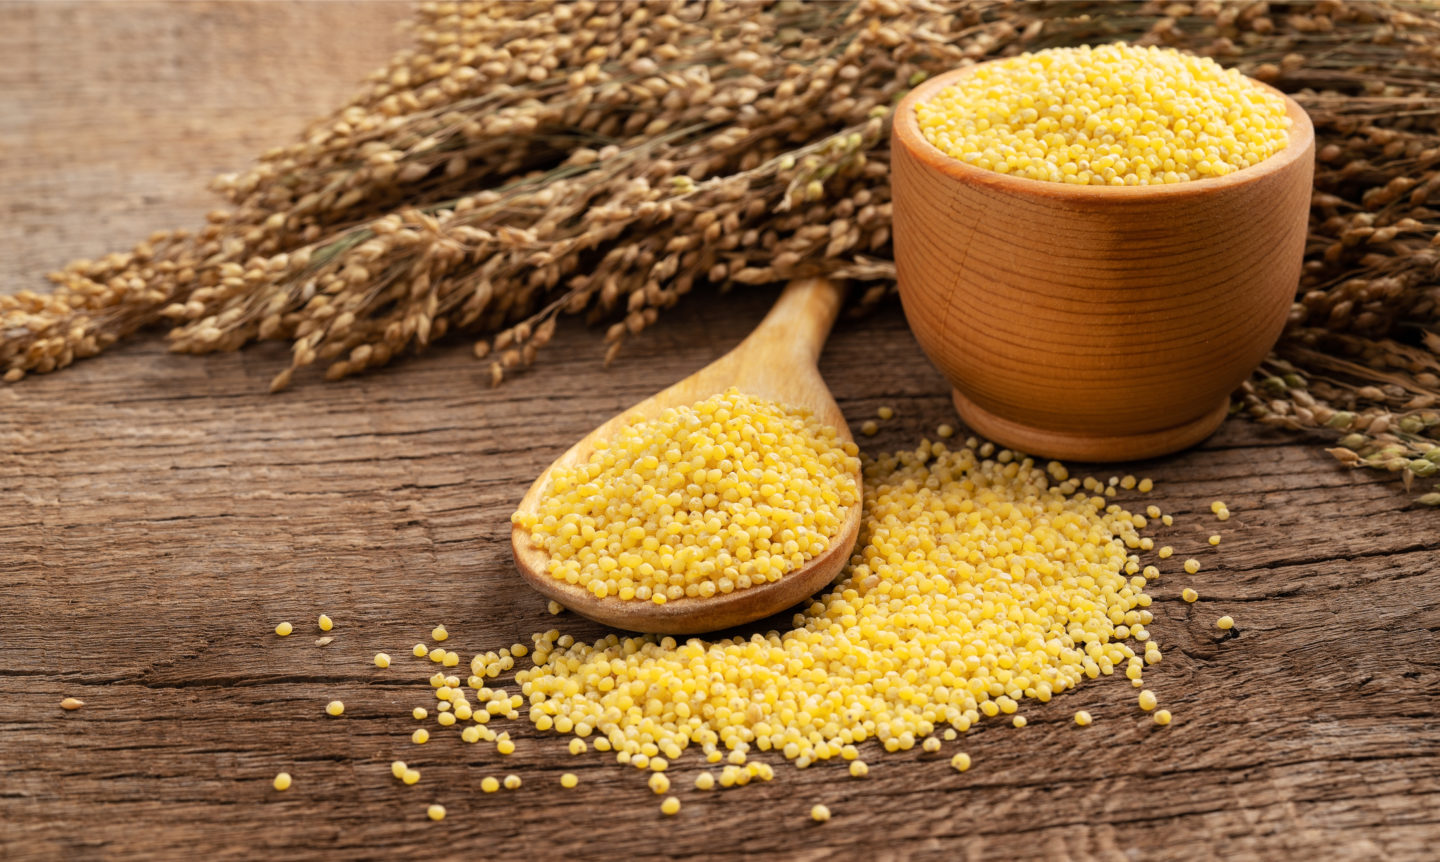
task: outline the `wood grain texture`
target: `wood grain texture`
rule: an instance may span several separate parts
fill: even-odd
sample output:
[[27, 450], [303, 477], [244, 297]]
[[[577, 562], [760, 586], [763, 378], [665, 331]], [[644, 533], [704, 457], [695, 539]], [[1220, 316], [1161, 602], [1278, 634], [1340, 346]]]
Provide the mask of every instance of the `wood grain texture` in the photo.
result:
[[896, 260], [902, 301], [921, 345], [955, 388], [955, 403], [969, 423], [1002, 442], [1050, 457], [1098, 459], [1153, 456], [1194, 444], [1217, 428], [1229, 395], [1267, 354], [1282, 330], [1299, 278], [1313, 174], [1314, 133], [1307, 115], [1293, 100], [1285, 98], [1293, 124], [1288, 147], [1257, 165], [1222, 177], [1166, 186], [1094, 187], [1035, 181], [973, 167], [942, 153], [922, 137], [914, 108], [978, 66], [935, 77], [910, 92], [895, 111], [893, 138]]
[[[287, 353], [274, 344], [227, 356], [170, 356], [159, 338], [140, 339], [100, 359], [0, 390], [0, 859], [112, 859], [709, 858], [747, 854], [789, 859], [1433, 859], [1440, 828], [1440, 514], [1414, 507], [1386, 477], [1341, 470], [1313, 444], [1232, 420], [1198, 449], [1128, 468], [1157, 477], [1151, 500], [1179, 518], [1157, 541], [1204, 564], [1197, 576], [1161, 578], [1152, 628], [1167, 657], [1146, 679], [1177, 716], [1162, 732], [1137, 713], [1125, 679], [1099, 679], [1034, 710], [1024, 731], [986, 722], [964, 738], [976, 766], [961, 776], [939, 755], [866, 753], [871, 779], [853, 782], [838, 764], [778, 769], [775, 782], [707, 795], [684, 788], [681, 814], [663, 820], [642, 775], [594, 752], [572, 758], [561, 739], [512, 723], [520, 747], [509, 759], [441, 732], [425, 747], [410, 744], [408, 708], [426, 701], [430, 666], [406, 651], [442, 620], [457, 651], [496, 649], [553, 626], [586, 638], [605, 630], [572, 616], [552, 617], [511, 566], [508, 516], [534, 476], [597, 423], [723, 354], [762, 318], [777, 292], [751, 288], [726, 297], [695, 294], [603, 369], [601, 335], [567, 319], [536, 369], [495, 389], [463, 343], [358, 379], [264, 395]], [[35, 103], [77, 136], [71, 157], [9, 149], [0, 168], [0, 223], [25, 264], [3, 255], [4, 284], [151, 230], [196, 220], [209, 204], [196, 192], [213, 169], [238, 167], [244, 154], [303, 127], [314, 91], [339, 96], [373, 63], [317, 47], [310, 57], [280, 32], [330, 32], [335, 45], [385, 44], [393, 13], [375, 5], [0, 5], [5, 74], [33, 68], [0, 87], [0, 130]], [[138, 85], [106, 75], [83, 81], [91, 97], [67, 111], [63, 83], [87, 78], [56, 57], [99, 71], [126, 60], [137, 76], [225, 50], [299, 91], [251, 112], [245, 74], [226, 83], [240, 105], [215, 111], [144, 186], [153, 203], [125, 199], [131, 180], [85, 115]], [[841, 319], [820, 368], [851, 422], [891, 404], [898, 414], [862, 446], [872, 453], [909, 445], [954, 417], [945, 380], [927, 364], [894, 306], [860, 322]], [[224, 105], [214, 77], [180, 75], [174, 104]], [[516, 793], [480, 794], [480, 778], [514, 771], [526, 781]], [[422, 769], [422, 783], [404, 788], [388, 775], [396, 756]], [[337, 621], [330, 646], [314, 646], [319, 612]], [[1224, 612], [1237, 618], [1239, 636], [1220, 637], [1213, 620]], [[110, 41], [113, 32], [172, 33], [170, 39]], [[836, 813], [823, 827], [805, 816], [815, 801]], [[424, 806], [439, 801], [450, 810], [442, 824], [425, 820]], [[688, 757], [673, 769], [682, 789], [698, 769]], [[1235, 513], [1224, 525], [1207, 515], [1217, 497]], [[343, 719], [326, 718], [322, 706], [337, 696], [348, 706]], [[284, 768], [296, 786], [278, 795], [268, 782]], [[1084, 731], [1068, 721], [1082, 707], [1098, 720]], [[49, 188], [42, 217], [25, 189]], [[396, 658], [387, 672], [369, 662], [382, 648]], [[283, 618], [298, 630], [282, 641], [270, 629]], [[57, 708], [65, 695], [88, 702], [73, 714]], [[577, 790], [559, 788], [562, 770], [581, 776]], [[1203, 595], [1193, 606], [1176, 598], [1187, 584]], [[99, 236], [95, 207], [110, 210]]]
[[[538, 476], [517, 507], [536, 514], [557, 471], [587, 462], [599, 444], [609, 441], [637, 419], [650, 420], [673, 408], [692, 405], [734, 387], [745, 394], [811, 412], [820, 421], [837, 429], [842, 440], [853, 440], [843, 414], [817, 368], [818, 359], [843, 302], [844, 286], [824, 279], [800, 279], [788, 285], [759, 325], [735, 348], [708, 365], [608, 419], [576, 443]], [[695, 634], [725, 629], [773, 615], [793, 606], [831, 583], [842, 570], [859, 535], [861, 507], [852, 505], [828, 549], [778, 581], [704, 599], [683, 598], [662, 604], [596, 597], [585, 588], [556, 579], [546, 571], [550, 555], [532, 541], [529, 530], [516, 524], [511, 531], [514, 556], [519, 573], [542, 595], [587, 618], [621, 629], [662, 634]], [[863, 486], [859, 470], [853, 475], [858, 493]]]

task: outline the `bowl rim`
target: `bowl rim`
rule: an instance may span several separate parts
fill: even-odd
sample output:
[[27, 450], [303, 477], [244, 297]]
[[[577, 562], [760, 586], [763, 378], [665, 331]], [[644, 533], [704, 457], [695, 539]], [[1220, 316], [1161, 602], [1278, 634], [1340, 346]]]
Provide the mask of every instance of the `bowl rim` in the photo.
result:
[[892, 119], [892, 136], [912, 156], [932, 170], [964, 183], [990, 187], [1006, 192], [1091, 203], [1112, 199], [1125, 200], [1141, 197], [1148, 199], [1205, 196], [1227, 188], [1251, 183], [1283, 171], [1314, 149], [1314, 125], [1305, 110], [1289, 96], [1268, 84], [1247, 76], [1245, 80], [1283, 98], [1292, 124], [1286, 146], [1260, 162], [1221, 176], [1170, 184], [1110, 186], [1073, 184], [1022, 177], [973, 166], [945, 153], [929, 142], [919, 129], [915, 107], [955, 81], [986, 65], [1014, 58], [1002, 57], [957, 68], [933, 77], [911, 89], [898, 103]]

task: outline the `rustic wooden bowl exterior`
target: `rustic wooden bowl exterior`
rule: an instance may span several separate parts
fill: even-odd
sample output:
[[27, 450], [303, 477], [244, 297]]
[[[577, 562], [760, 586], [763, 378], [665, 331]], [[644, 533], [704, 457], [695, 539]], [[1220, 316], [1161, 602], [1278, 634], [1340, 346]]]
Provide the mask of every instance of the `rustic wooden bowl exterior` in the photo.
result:
[[914, 107], [977, 67], [968, 67], [935, 78], [911, 91], [897, 106], [892, 137], [894, 236], [900, 294], [907, 318], [923, 350], [951, 383], [956, 407], [968, 426], [999, 443], [1045, 457], [1108, 461], [1149, 457], [1182, 449], [1209, 436], [1226, 416], [1229, 395], [1268, 353], [1282, 329], [1299, 280], [1314, 167], [1314, 130], [1302, 107], [1285, 98], [1293, 123], [1287, 148], [1258, 164], [1223, 177], [1165, 186], [1075, 186], [1009, 176], [967, 165], [932, 146], [920, 133]]

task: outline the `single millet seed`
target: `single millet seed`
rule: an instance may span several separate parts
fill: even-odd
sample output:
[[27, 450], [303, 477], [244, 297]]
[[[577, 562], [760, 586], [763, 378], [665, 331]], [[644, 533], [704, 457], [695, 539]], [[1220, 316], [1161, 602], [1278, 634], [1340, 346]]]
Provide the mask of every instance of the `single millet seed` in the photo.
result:
[[391, 657], [387, 654], [382, 652], [376, 654], [373, 660], [376, 667], [383, 669], [388, 668], [391, 662]]
[[290, 788], [292, 784], [292, 776], [286, 772], [280, 772], [274, 778], [272, 784], [275, 790], [280, 791], [284, 791]]
[[317, 619], [318, 627], [323, 631], [330, 631], [333, 627], [333, 621], [328, 615], [322, 614]]
[[426, 810], [427, 816], [433, 821], [438, 821], [443, 820], [446, 814], [446, 810], [442, 805], [436, 804], [430, 804]]
[[671, 796], [662, 801], [661, 808], [661, 812], [666, 816], [672, 816], [678, 813], [681, 808], [681, 802], [677, 797]]
[[77, 710], [85, 705], [85, 701], [72, 697], [67, 697], [60, 702], [60, 706], [67, 711]]
[[1189, 588], [1184, 588], [1181, 593], [1181, 596], [1184, 601], [1188, 603], [1192, 603], [1198, 600], [1199, 596], [1196, 590]]
[[1091, 725], [1093, 720], [1091, 715], [1088, 711], [1080, 710], [1074, 714], [1074, 721], [1076, 725], [1083, 727]]
[[1226, 615], [1219, 618], [1216, 624], [1219, 629], [1224, 630], [1228, 630], [1232, 629], [1234, 625], [1234, 619], [1230, 616]]
[[817, 804], [812, 807], [810, 814], [812, 820], [818, 823], [823, 823], [828, 821], [831, 817], [831, 813], [827, 806], [821, 804]]
[[343, 714], [344, 710], [344, 705], [340, 700], [335, 700], [328, 703], [324, 710], [332, 717], [337, 717]]
[[288, 622], [282, 622], [275, 627], [275, 632], [278, 636], [283, 637], [290, 635], [293, 631], [293, 625]]

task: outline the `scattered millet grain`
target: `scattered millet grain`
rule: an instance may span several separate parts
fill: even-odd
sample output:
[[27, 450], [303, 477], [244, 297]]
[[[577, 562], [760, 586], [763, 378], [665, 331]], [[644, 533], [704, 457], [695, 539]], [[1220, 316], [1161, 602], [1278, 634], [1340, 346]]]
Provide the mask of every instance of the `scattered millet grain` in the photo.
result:
[[1228, 508], [1227, 504], [1223, 501], [1219, 500], [1215, 500], [1210, 505], [1210, 511], [1213, 513], [1218, 514], [1219, 512]]
[[443, 625], [438, 625], [431, 631], [431, 636], [434, 641], [439, 642], [445, 641], [449, 636], [447, 631]]
[[951, 765], [957, 772], [965, 772], [971, 767], [971, 758], [967, 753], [961, 752], [955, 754], [951, 760]]
[[491, 776], [487, 776], [481, 780], [481, 788], [483, 792], [488, 793], [497, 792], [500, 788], [500, 782], [495, 778]]
[[941, 424], [936, 430], [937, 436], [943, 439], [947, 439], [953, 436], [954, 432], [954, 428], [947, 424]]
[[325, 709], [326, 713], [333, 717], [337, 717], [343, 714], [344, 710], [344, 703], [338, 700], [333, 700], [326, 705]]
[[1226, 615], [1219, 618], [1216, 624], [1219, 629], [1224, 630], [1228, 630], [1232, 629], [1234, 625], [1234, 619], [1230, 616]]
[[411, 737], [413, 743], [418, 744], [425, 744], [429, 739], [429, 732], [424, 728], [418, 728], [413, 733]]
[[849, 772], [852, 777], [857, 778], [864, 778], [868, 776], [869, 769], [867, 764], [863, 761], [857, 759], [851, 762], [849, 766]]
[[428, 655], [429, 651], [428, 647], [423, 643], [416, 643], [412, 650], [412, 654], [417, 657], [425, 657]]
[[818, 823], [823, 823], [828, 821], [831, 817], [831, 813], [827, 806], [821, 804], [817, 804], [812, 807], [810, 814], [812, 820]]
[[380, 652], [375, 655], [373, 660], [376, 667], [383, 669], [389, 667], [391, 662], [391, 658], [387, 653]]
[[1024, 715], [1015, 715], [1012, 721], [1013, 726], [1017, 728], [1022, 728], [1026, 726], [1028, 721]]
[[85, 701], [72, 697], [65, 697], [60, 703], [61, 708], [68, 711], [78, 710], [85, 705]]
[[871, 420], [866, 420], [861, 424], [860, 429], [861, 433], [866, 436], [873, 436], [878, 433], [879, 427], [875, 421]]
[[402, 778], [408, 766], [402, 761], [397, 760], [391, 762], [391, 773], [397, 780]]
[[[437, 716], [437, 722], [442, 726], [451, 726], [455, 724], [457, 720], [453, 713], [446, 711], [442, 711]], [[442, 706], [448, 707], [448, 704], [443, 704]]]
[[288, 622], [280, 622], [275, 628], [275, 632], [278, 636], [283, 637], [290, 635], [293, 631], [293, 625]]
[[977, 167], [1043, 181], [1098, 185], [1137, 185], [1174, 183], [1220, 176], [1258, 163], [1287, 146], [1290, 121], [1283, 98], [1212, 60], [1164, 48], [1117, 43], [1091, 47], [1055, 48], [986, 63], [915, 108], [920, 131], [929, 142], [947, 155]]
[[547, 603], [547, 610], [552, 615], [557, 615], [564, 612], [565, 608], [559, 603], [552, 600]]
[[1171, 712], [1165, 709], [1160, 709], [1155, 712], [1152, 717], [1155, 724], [1161, 726], [1166, 726], [1170, 724], [1172, 720]]
[[435, 821], [443, 820], [446, 814], [446, 810], [441, 804], [432, 804], [427, 807], [426, 812], [430, 820]]
[[1137, 484], [1137, 490], [1143, 493], [1149, 493], [1153, 488], [1154, 484], [1152, 478], [1141, 478]]
[[592, 645], [577, 644], [553, 631], [535, 637], [534, 667], [515, 674], [535, 722], [565, 720], [607, 739], [626, 763], [644, 757], [638, 735], [679, 751], [697, 743], [712, 763], [722, 759], [719, 749], [776, 751], [803, 768], [874, 736], [888, 750], [905, 750], [945, 725], [963, 733], [984, 715], [1015, 714], [1021, 698], [1045, 700], [1138, 657], [1122, 639], [1143, 632], [1144, 578], [1126, 579], [1127, 542], [1136, 538], [1135, 518], [1104, 498], [1079, 493], [1077, 480], [1057, 480], [1030, 460], [986, 446], [951, 451], [935, 443], [878, 459], [866, 466], [865, 514], [859, 544], [841, 581], [796, 616], [794, 631], [716, 641], [611, 635]]
[[587, 745], [584, 739], [577, 737], [571, 739], [568, 747], [570, 754], [575, 755], [583, 754], [587, 749]]
[[428, 651], [428, 656], [431, 661], [435, 663], [440, 663], [444, 661], [447, 651], [440, 647], [436, 647]]
[[280, 772], [273, 778], [272, 785], [276, 791], [284, 791], [290, 788], [292, 784], [292, 776], [286, 772]]
[[414, 785], [420, 780], [421, 774], [419, 770], [411, 768], [407, 768], [403, 773], [401, 778], [404, 784], [409, 785]]
[[516, 512], [513, 518], [549, 556], [548, 571], [553, 577], [585, 588], [596, 596], [661, 603], [685, 597], [707, 597], [777, 580], [824, 551], [840, 530], [849, 507], [858, 504], [855, 476], [859, 469], [855, 446], [807, 414], [730, 390], [690, 406], [667, 410], [657, 419], [633, 423], [595, 451], [586, 463], [557, 472], [538, 513]]
[[883, 406], [877, 409], [877, 415], [880, 420], [889, 420], [895, 415], [893, 408], [887, 406]]
[[715, 785], [715, 778], [710, 772], [706, 771], [698, 774], [695, 780], [695, 787], [700, 790], [705, 791], [713, 789]]
[[515, 749], [514, 741], [507, 739], [500, 739], [497, 744], [497, 752], [503, 755], [509, 755], [513, 753]]
[[1076, 725], [1083, 727], [1091, 725], [1093, 721], [1091, 714], [1087, 711], [1083, 710], [1079, 710], [1074, 715], [1074, 721]]
[[1167, 527], [1173, 525], [1173, 516], [1167, 514], [1162, 516], [1162, 524]]
[[1200, 564], [1198, 560], [1192, 558], [1185, 560], [1183, 565], [1184, 571], [1189, 574], [1196, 574], [1200, 569]]
[[560, 778], [560, 783], [563, 788], [570, 789], [575, 787], [578, 785], [579, 779], [575, 774], [566, 772]]
[[333, 627], [333, 621], [328, 615], [322, 614], [318, 617], [317, 623], [320, 630], [325, 631], [330, 631]]
[[1153, 710], [1157, 704], [1157, 696], [1151, 691], [1147, 689], [1141, 691], [1138, 697], [1138, 704], [1139, 708], [1147, 712]]
[[1221, 536], [1218, 534], [1211, 534], [1208, 539], [1208, 543], [1212, 546], [1218, 546], [1221, 541]]
[[663, 800], [660, 809], [663, 815], [668, 816], [672, 816], [678, 813], [681, 807], [681, 802], [677, 797], [671, 796]]
[[520, 788], [522, 785], [522, 780], [518, 775], [512, 774], [507, 774], [503, 780], [503, 785], [506, 789], [513, 790]]
[[1173, 555], [1173, 547], [1169, 546], [1163, 546], [1157, 551], [1157, 556], [1161, 559], [1167, 559]]
[[418, 706], [412, 709], [412, 715], [415, 720], [424, 720], [428, 715], [426, 708]]

